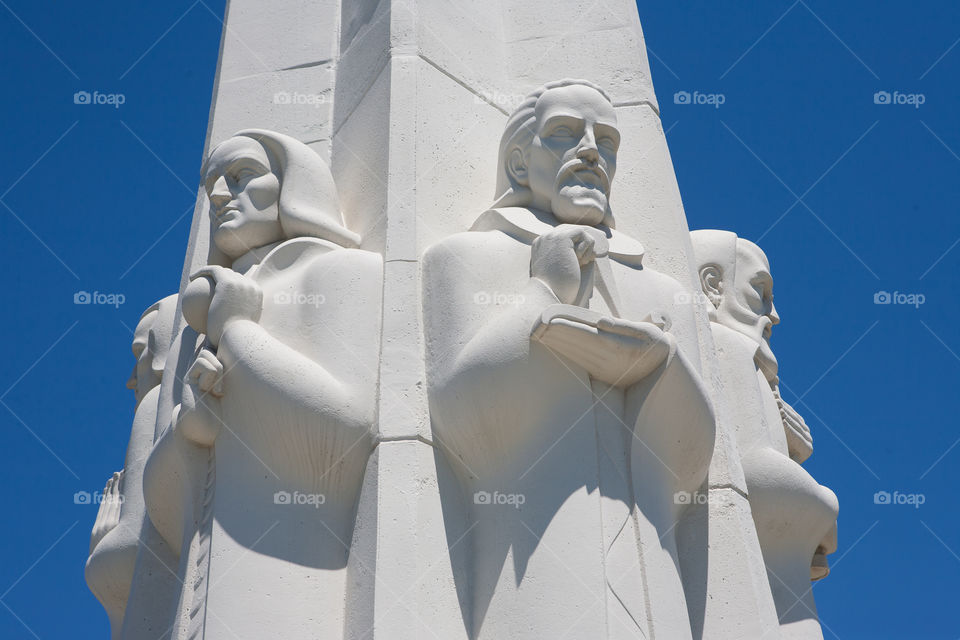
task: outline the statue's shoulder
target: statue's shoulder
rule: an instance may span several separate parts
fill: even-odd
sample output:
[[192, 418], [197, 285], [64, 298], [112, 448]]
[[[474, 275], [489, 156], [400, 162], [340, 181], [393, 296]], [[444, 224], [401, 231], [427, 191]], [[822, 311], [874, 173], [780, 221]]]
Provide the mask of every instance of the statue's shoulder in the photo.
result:
[[489, 261], [497, 252], [513, 249], [523, 245], [503, 230], [492, 229], [473, 229], [451, 235], [431, 245], [424, 254], [424, 263], [429, 264], [447, 261], [451, 259], [468, 260], [472, 261], [478, 259]]
[[258, 268], [258, 278], [263, 279], [280, 273], [308, 275], [317, 271], [328, 272], [331, 263], [350, 264], [359, 269], [373, 269], [382, 270], [382, 256], [378, 253], [366, 250], [343, 247], [327, 240], [310, 237], [299, 237], [283, 242], [271, 251], [263, 260]]

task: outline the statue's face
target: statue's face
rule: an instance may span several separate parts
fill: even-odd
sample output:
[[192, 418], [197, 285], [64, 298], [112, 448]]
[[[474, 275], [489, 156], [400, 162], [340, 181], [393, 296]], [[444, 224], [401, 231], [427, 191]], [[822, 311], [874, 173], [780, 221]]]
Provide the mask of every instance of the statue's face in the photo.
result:
[[216, 148], [208, 162], [204, 183], [210, 202], [214, 225], [213, 239], [216, 246], [228, 256], [235, 259], [251, 250], [284, 239], [279, 217], [280, 180], [271, 172], [269, 161], [265, 152], [257, 142], [250, 138], [239, 136], [228, 140]]
[[552, 212], [561, 223], [596, 225], [603, 221], [607, 210], [611, 184], [616, 168], [616, 157], [620, 139], [614, 108], [600, 93], [586, 86], [575, 85], [548, 90], [540, 98], [536, 106], [536, 132], [526, 156], [529, 185], [533, 195], [533, 207]]
[[751, 338], [761, 346], [761, 357], [772, 363], [777, 362], [769, 346], [772, 327], [780, 322], [773, 300], [773, 282], [766, 256], [756, 245], [740, 240], [737, 244], [737, 260], [734, 279], [732, 283], [725, 281], [723, 295], [717, 311], [719, 322]]
[[134, 391], [137, 405], [141, 402], [144, 396], [160, 382], [160, 378], [155, 372], [153, 366], [154, 348], [155, 339], [152, 334], [152, 327], [158, 315], [158, 311], [153, 311], [142, 318], [135, 329], [132, 349], [136, 362], [130, 377], [126, 384], [127, 388]]

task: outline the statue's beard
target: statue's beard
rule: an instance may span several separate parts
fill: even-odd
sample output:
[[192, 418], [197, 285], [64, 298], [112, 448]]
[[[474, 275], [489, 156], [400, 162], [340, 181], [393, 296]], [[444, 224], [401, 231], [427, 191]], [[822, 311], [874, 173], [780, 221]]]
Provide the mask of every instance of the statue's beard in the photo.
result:
[[772, 384], [777, 380], [778, 372], [778, 362], [769, 344], [768, 340], [764, 338], [760, 342], [754, 358], [755, 362], [768, 381]]
[[596, 225], [602, 222], [607, 212], [610, 181], [607, 171], [600, 165], [590, 166], [577, 158], [563, 165], [558, 172], [551, 204], [555, 216], [563, 223]]
[[606, 196], [600, 191], [580, 185], [573, 185], [562, 188], [552, 203], [555, 217], [563, 223], [597, 225], [602, 221], [606, 214]]

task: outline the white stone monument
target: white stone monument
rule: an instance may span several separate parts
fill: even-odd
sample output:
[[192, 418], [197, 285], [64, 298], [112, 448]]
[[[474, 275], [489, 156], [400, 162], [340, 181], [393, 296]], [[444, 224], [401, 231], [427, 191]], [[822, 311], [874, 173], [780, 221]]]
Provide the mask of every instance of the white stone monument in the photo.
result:
[[87, 580], [107, 610], [115, 639], [339, 638], [476, 640], [510, 638], [821, 638], [809, 582], [827, 574], [826, 555], [836, 550], [836, 498], [798, 466], [812, 450], [809, 429], [781, 397], [767, 329], [777, 315], [765, 299], [770, 270], [760, 249], [723, 232], [689, 233], [659, 116], [633, 0], [499, 0], [455, 2], [448, 0], [232, 0], [228, 4], [197, 202], [179, 293], [144, 315], [136, 340], [151, 331], [148, 353], [155, 376], [137, 376], [138, 407], [124, 472], [113, 476], [93, 533]]

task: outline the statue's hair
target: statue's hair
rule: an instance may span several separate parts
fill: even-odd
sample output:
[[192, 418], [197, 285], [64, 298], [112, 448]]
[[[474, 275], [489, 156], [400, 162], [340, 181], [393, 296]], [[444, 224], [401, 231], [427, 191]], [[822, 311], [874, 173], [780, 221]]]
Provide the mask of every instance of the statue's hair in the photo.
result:
[[138, 318], [138, 323], [145, 319], [149, 315], [159, 309], [160, 301], [157, 301], [144, 310], [139, 319]]
[[590, 81], [579, 79], [564, 79], [546, 83], [526, 96], [517, 108], [508, 119], [500, 141], [495, 200], [494, 207], [522, 206], [529, 203], [529, 189], [515, 183], [508, 169], [510, 151], [515, 147], [526, 148], [533, 139], [535, 129], [536, 115], [535, 111], [539, 99], [549, 90], [571, 86], [584, 86], [594, 90], [612, 105], [612, 100], [604, 90]]
[[[280, 180], [279, 219], [285, 240], [300, 237], [314, 237], [324, 239], [348, 248], [359, 247], [360, 236], [345, 227], [335, 183], [328, 165], [317, 153], [305, 144], [289, 136], [265, 130], [250, 129], [241, 131], [230, 138], [247, 137], [258, 143], [263, 149], [269, 160], [271, 170]], [[209, 264], [230, 264], [211, 240]], [[218, 151], [219, 144], [209, 155], [203, 169], [204, 175], [210, 158]]]
[[[734, 233], [729, 231], [708, 229], [690, 231], [690, 236], [694, 254], [695, 269], [698, 276], [698, 282], [703, 286], [702, 275], [705, 268], [712, 267], [719, 269], [725, 281], [732, 282], [735, 278], [739, 254], [747, 251], [754, 250], [767, 261], [766, 255], [759, 246], [748, 240], [739, 237]], [[719, 304], [719, 300], [713, 300], [715, 306]]]

